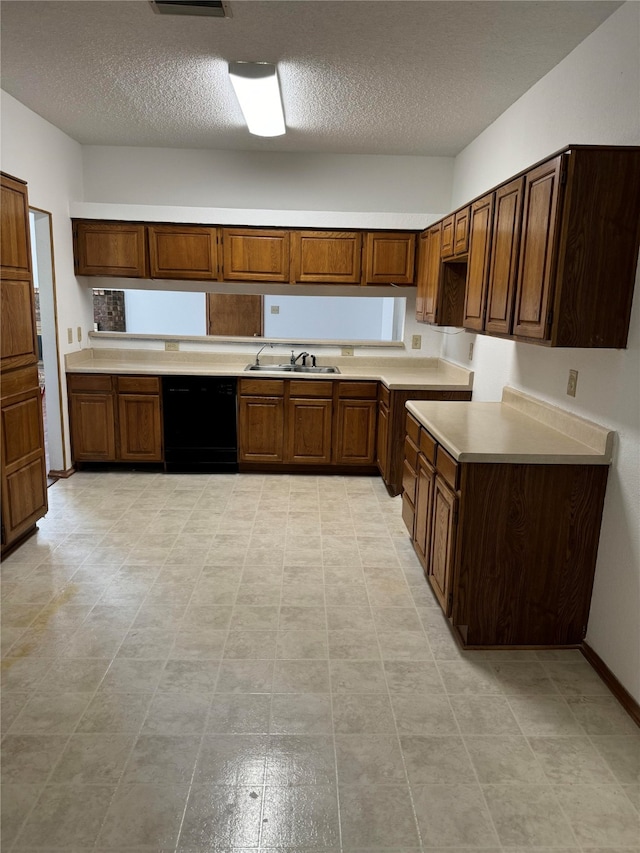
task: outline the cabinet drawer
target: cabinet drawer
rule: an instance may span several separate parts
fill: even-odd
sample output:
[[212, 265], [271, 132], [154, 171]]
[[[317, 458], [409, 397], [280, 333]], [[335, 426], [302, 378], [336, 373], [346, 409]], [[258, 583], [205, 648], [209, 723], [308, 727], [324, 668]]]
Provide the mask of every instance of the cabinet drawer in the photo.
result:
[[388, 407], [389, 407], [390, 403], [390, 393], [388, 388], [381, 383], [379, 383], [379, 401]]
[[241, 395], [270, 396], [283, 396], [284, 392], [284, 380], [252, 379], [240, 379], [239, 386], [239, 392]]
[[417, 420], [409, 414], [407, 414], [406, 423], [406, 433], [412, 440], [416, 446], [419, 446], [421, 427]]
[[420, 432], [420, 438], [419, 445], [421, 453], [433, 464], [435, 464], [437, 442], [435, 440], [428, 432], [426, 429], [422, 428]]
[[419, 449], [408, 435], [405, 439], [404, 448], [404, 457], [411, 467], [415, 469], [417, 468], [417, 464]]
[[452, 458], [442, 446], [437, 446], [436, 470], [445, 481], [455, 490], [458, 486], [458, 471], [459, 467], [457, 462]]
[[67, 380], [68, 390], [74, 392], [85, 392], [89, 391], [104, 392], [112, 392], [112, 379], [111, 375], [101, 374], [97, 375], [89, 374], [67, 374]]
[[37, 367], [35, 365], [17, 370], [8, 372], [2, 376], [1, 391], [2, 399], [37, 388], [39, 384]]
[[340, 381], [338, 392], [340, 398], [377, 399], [377, 382], [350, 382]]
[[116, 378], [118, 391], [121, 393], [160, 394], [160, 382], [159, 377], [153, 376], [119, 376]]
[[406, 459], [403, 461], [403, 473], [402, 478], [403, 494], [409, 498], [414, 505], [415, 503], [415, 499], [417, 476], [415, 469], [410, 466]]
[[291, 397], [300, 397], [305, 398], [314, 397], [331, 398], [333, 391], [333, 382], [330, 380], [326, 381], [304, 380], [291, 380], [289, 387]]

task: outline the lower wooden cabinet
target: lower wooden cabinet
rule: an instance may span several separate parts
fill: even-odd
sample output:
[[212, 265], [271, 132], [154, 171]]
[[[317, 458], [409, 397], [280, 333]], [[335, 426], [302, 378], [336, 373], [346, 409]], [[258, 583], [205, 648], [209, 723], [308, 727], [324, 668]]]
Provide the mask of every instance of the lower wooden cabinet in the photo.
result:
[[160, 379], [153, 376], [113, 376], [105, 374], [67, 374], [71, 431], [72, 457], [74, 462], [162, 462], [163, 455]]
[[0, 436], [2, 472], [0, 480], [2, 504], [2, 547], [6, 548], [24, 536], [47, 511], [46, 470], [41, 395], [36, 367], [32, 366], [3, 375], [0, 415]]
[[407, 415], [408, 450], [405, 462], [406, 486], [403, 495], [403, 517], [428, 580], [442, 608], [466, 647], [507, 646], [561, 646], [580, 644], [586, 631], [608, 469], [603, 465], [518, 464], [506, 462], [457, 463], [424, 427], [419, 427], [419, 453], [415, 466], [411, 458], [417, 421]]
[[333, 467], [351, 467], [375, 472], [377, 382], [328, 380], [275, 380], [242, 378], [239, 383], [239, 463], [275, 463], [282, 466]]

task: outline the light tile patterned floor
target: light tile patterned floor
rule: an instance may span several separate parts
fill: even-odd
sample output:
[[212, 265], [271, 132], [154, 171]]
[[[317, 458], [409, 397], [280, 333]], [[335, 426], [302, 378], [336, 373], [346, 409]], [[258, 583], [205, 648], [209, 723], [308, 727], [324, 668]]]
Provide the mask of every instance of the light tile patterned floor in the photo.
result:
[[538, 850], [639, 853], [640, 845], [640, 733], [577, 651], [460, 653], [432, 597], [400, 519], [400, 499], [390, 499], [377, 478], [79, 473], [49, 489], [50, 510], [37, 535], [2, 564], [3, 850], [126, 851], [315, 851], [319, 853]]

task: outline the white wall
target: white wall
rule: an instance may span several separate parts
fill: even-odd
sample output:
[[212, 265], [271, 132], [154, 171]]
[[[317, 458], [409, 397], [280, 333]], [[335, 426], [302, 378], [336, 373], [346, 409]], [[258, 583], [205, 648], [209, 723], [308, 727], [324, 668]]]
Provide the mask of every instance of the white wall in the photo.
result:
[[[86, 344], [88, 332], [93, 329], [92, 294], [74, 276], [71, 224], [69, 217], [69, 203], [82, 197], [82, 175], [81, 146], [3, 91], [0, 102], [2, 116], [0, 144], [2, 170], [27, 182], [30, 206], [51, 213], [54, 253], [54, 271], [56, 284], [61, 383], [64, 398], [66, 387], [64, 375], [64, 354], [79, 349]], [[62, 409], [64, 421], [66, 465], [70, 464], [67, 409], [65, 404]], [[73, 329], [74, 344], [67, 344], [67, 328]], [[80, 345], [76, 339], [77, 327], [81, 327], [83, 341]]]
[[435, 157], [235, 152], [228, 151], [94, 146], [85, 146], [83, 150], [84, 170], [84, 201], [91, 202], [222, 208], [253, 208], [266, 210], [391, 212], [408, 213], [441, 213], [450, 209], [453, 157]]
[[[505, 383], [614, 429], [618, 435], [615, 459], [610, 471], [587, 640], [636, 700], [640, 699], [640, 275], [637, 279], [628, 348], [622, 351], [577, 349], [555, 350], [468, 334], [446, 338], [443, 356], [475, 370], [474, 400], [499, 400]], [[567, 144], [640, 144], [640, 3], [630, 2], [620, 8], [577, 48], [478, 137], [457, 157], [454, 175], [454, 208]], [[569, 367], [579, 370], [576, 400], [565, 394]], [[473, 362], [468, 361], [469, 341], [475, 341]]]

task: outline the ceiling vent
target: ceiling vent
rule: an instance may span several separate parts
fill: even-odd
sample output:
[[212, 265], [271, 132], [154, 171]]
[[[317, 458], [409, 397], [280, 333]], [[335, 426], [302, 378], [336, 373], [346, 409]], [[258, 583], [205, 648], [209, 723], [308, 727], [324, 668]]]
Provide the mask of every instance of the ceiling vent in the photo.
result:
[[169, 15], [192, 16], [202, 16], [222, 18], [232, 17], [228, 4], [222, 0], [150, 0], [150, 4], [155, 12], [159, 14]]

